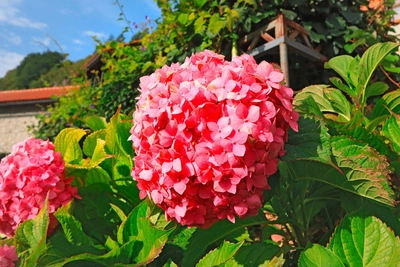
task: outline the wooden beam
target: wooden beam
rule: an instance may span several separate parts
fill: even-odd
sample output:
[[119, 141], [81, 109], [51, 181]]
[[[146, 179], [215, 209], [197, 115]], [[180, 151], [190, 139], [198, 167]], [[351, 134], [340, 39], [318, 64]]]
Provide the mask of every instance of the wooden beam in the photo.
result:
[[261, 37], [268, 42], [273, 41], [275, 38], [271, 36], [271, 35], [265, 32], [263, 33], [261, 33]]

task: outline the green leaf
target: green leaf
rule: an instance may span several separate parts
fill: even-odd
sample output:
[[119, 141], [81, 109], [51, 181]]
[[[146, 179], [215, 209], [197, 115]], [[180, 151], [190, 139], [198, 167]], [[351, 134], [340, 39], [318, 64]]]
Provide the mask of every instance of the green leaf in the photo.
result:
[[9, 246], [15, 246], [15, 237], [8, 237], [10, 238], [0, 239], [0, 246], [8, 245]]
[[15, 240], [16, 248], [18, 255], [22, 255], [24, 256], [19, 256], [21, 261], [21, 266], [35, 266], [34, 262], [35, 263], [38, 258], [45, 249], [46, 245], [46, 240], [48, 229], [49, 224], [48, 205], [48, 196], [46, 199], [41, 210], [39, 212], [36, 217], [30, 220], [25, 221], [19, 225], [16, 231], [15, 236]]
[[350, 54], [353, 53], [354, 50], [358, 47], [365, 44], [366, 43], [366, 39], [364, 38], [359, 38], [361, 39], [357, 39], [355, 42], [351, 43], [345, 45], [344, 48], [346, 51], [346, 52]]
[[100, 139], [105, 140], [106, 136], [106, 130], [104, 129], [95, 132], [87, 136], [83, 144], [83, 152], [84, 152], [86, 156], [91, 157], [93, 157], [92, 156], [97, 145], [97, 140]]
[[122, 235], [124, 244], [134, 239], [136, 243], [141, 244], [140, 246], [135, 246], [135, 256], [133, 260], [137, 265], [144, 265], [150, 262], [161, 253], [161, 251], [167, 241], [169, 235], [171, 234], [172, 230], [165, 231], [154, 228], [150, 223], [147, 217], [148, 215], [148, 208], [145, 201], [138, 205], [128, 217], [126, 221], [120, 226], [123, 227]]
[[[69, 242], [68, 241], [65, 236], [62, 232], [57, 232], [50, 237], [48, 245], [46, 249], [38, 259], [36, 265], [32, 265], [30, 266], [53, 267], [61, 267], [72, 261], [79, 260], [97, 255], [102, 255], [105, 251], [100, 250], [88, 245], [75, 245]], [[99, 264], [95, 265], [91, 264], [90, 266], [110, 266], [103, 258], [103, 264]]]
[[178, 22], [183, 25], [185, 25], [186, 24], [188, 20], [189, 14], [185, 13], [180, 13], [182, 14], [179, 14], [178, 18]]
[[352, 182], [358, 193], [376, 200], [376, 196], [379, 195], [380, 202], [393, 207], [394, 201], [394, 194], [389, 185], [390, 177], [390, 170], [387, 158], [377, 153], [375, 149], [364, 143], [360, 142], [348, 137], [339, 136], [331, 139], [332, 147], [332, 152], [335, 157], [337, 163], [340, 168], [348, 168], [351, 170], [346, 173], [347, 178]]
[[105, 118], [93, 115], [91, 116], [89, 116], [84, 119], [83, 118], [83, 122], [93, 131], [96, 131], [104, 129], [107, 127], [107, 123]]
[[130, 119], [128, 121], [121, 113], [120, 115], [118, 111], [110, 120], [110, 122], [106, 130], [106, 153], [114, 156], [113, 158], [107, 161], [107, 165], [102, 167], [111, 173], [111, 176], [114, 181], [121, 179], [131, 178], [130, 174], [133, 166], [133, 162], [132, 160], [134, 152], [133, 151], [132, 142], [127, 140], [130, 136], [130, 130], [132, 126], [132, 123]]
[[398, 257], [400, 250], [400, 242], [398, 238], [394, 236], [390, 229], [375, 217], [353, 214], [351, 215], [346, 215], [335, 231], [331, 240], [328, 246], [329, 249], [342, 260], [345, 266], [378, 266], [383, 267], [400, 266], [400, 257]]
[[400, 234], [400, 222], [399, 217], [395, 214], [395, 210], [391, 207], [385, 207], [381, 205], [376, 202], [362, 197], [358, 197], [353, 194], [349, 193], [342, 193], [339, 198], [341, 202], [347, 213], [351, 213], [357, 211], [357, 210], [361, 211], [370, 216], [374, 216], [380, 219], [392, 229], [395, 233], [398, 237]]
[[208, 267], [219, 266], [226, 263], [227, 261], [231, 259], [240, 248], [243, 244], [245, 242], [235, 243], [237, 244], [224, 241], [220, 247], [212, 251], [211, 251], [199, 261], [196, 265], [198, 267]]
[[[343, 78], [344, 81], [350, 86], [354, 86], [357, 84], [353, 84], [350, 78], [350, 73], [351, 69], [349, 68], [350, 64], [353, 60], [353, 57], [346, 55], [340, 55], [342, 56], [338, 56], [331, 59], [326, 63], [325, 63], [324, 67], [328, 69], [332, 69]], [[352, 95], [353, 93], [349, 94]]]
[[400, 114], [400, 89], [396, 90], [388, 93], [381, 97], [377, 102], [374, 107], [372, 111], [371, 117], [372, 119], [377, 118], [384, 115], [390, 115], [390, 111], [391, 111], [397, 114]]
[[330, 130], [332, 133], [332, 135], [345, 135], [350, 136], [355, 139], [367, 144], [375, 149], [382, 155], [390, 156], [391, 153], [388, 146], [385, 141], [380, 135], [372, 134], [362, 125], [363, 115], [357, 112], [353, 117], [350, 122], [346, 125], [330, 124], [331, 127]]
[[343, 92], [344, 92], [354, 99], [356, 96], [355, 91], [345, 84], [343, 82], [340, 78], [336, 77], [332, 77], [328, 80], [330, 80], [332, 84], [336, 86], [337, 88]]
[[173, 262], [174, 261], [170, 260], [162, 267], [178, 267], [178, 265]]
[[322, 266], [327, 267], [336, 267], [345, 266], [342, 262], [338, 256], [337, 256], [330, 250], [317, 244], [313, 244], [311, 247], [302, 252], [300, 257], [299, 260], [299, 267], [318, 267]]
[[170, 227], [175, 227], [176, 225], [175, 221], [167, 220], [165, 216], [165, 211], [163, 210], [148, 199], [146, 199], [148, 207], [149, 207], [150, 211], [148, 218], [148, 219], [152, 226], [158, 229], [163, 230], [167, 230], [172, 228]]
[[274, 267], [283, 266], [285, 261], [283, 258], [283, 254], [281, 254], [281, 249], [277, 244], [259, 242], [255, 242], [249, 245], [243, 245], [231, 260], [230, 260], [223, 266], [228, 267], [259, 267], [257, 266]]
[[202, 33], [204, 29], [204, 25], [205, 21], [203, 17], [200, 17], [196, 19], [194, 24], [195, 28], [195, 33]]
[[225, 22], [224, 21], [220, 19], [219, 13], [215, 13], [212, 17], [211, 15], [210, 21], [208, 27], [209, 30], [214, 34], [218, 34], [223, 27], [225, 26]]
[[62, 227], [64, 233], [68, 241], [73, 244], [80, 246], [81, 245], [92, 245], [93, 243], [91, 239], [83, 232], [82, 228], [82, 224], [71, 214], [72, 203], [71, 201], [68, 205], [60, 207], [54, 214], [57, 219]]
[[91, 159], [86, 159], [82, 160], [79, 162], [74, 164], [70, 163], [66, 163], [66, 167], [68, 172], [70, 173], [74, 171], [75, 170], [85, 169], [86, 170], [90, 170], [97, 167], [100, 164], [107, 159], [113, 157], [112, 155], [108, 155], [105, 150], [106, 141], [105, 141], [101, 139], [97, 139], [96, 146], [93, 152], [93, 154]]
[[324, 85], [313, 85], [307, 87], [302, 90], [295, 96], [294, 105], [298, 107], [301, 110], [307, 111], [307, 106], [304, 100], [310, 97], [314, 99], [318, 106], [321, 112], [325, 114], [337, 114], [337, 121], [350, 121], [351, 117], [351, 108], [350, 104], [344, 95], [339, 90], [335, 89], [328, 88]]
[[375, 131], [380, 124], [388, 119], [389, 115], [385, 115], [375, 118], [367, 123], [365, 126], [365, 129], [369, 132], [371, 133]]
[[121, 209], [117, 206], [111, 203], [112, 204], [110, 204], [112, 208], [116, 213], [121, 220], [121, 221], [125, 221], [127, 220], [127, 216], [125, 214], [122, 209]]
[[110, 183], [111, 179], [109, 175], [105, 170], [100, 167], [96, 166], [96, 167], [91, 168], [86, 172], [84, 182], [85, 186], [90, 186], [88, 185], [99, 183], [103, 183], [108, 185]]
[[368, 99], [368, 97], [381, 95], [386, 92], [389, 88], [389, 87], [386, 83], [382, 82], [375, 82], [366, 88], [365, 95], [365, 99]]
[[195, 0], [195, 4], [196, 4], [198, 8], [202, 8], [203, 7], [206, 2], [207, 4], [207, 0]]
[[79, 142], [86, 133], [83, 129], [79, 129], [68, 128], [61, 131], [57, 136], [54, 143], [55, 147], [55, 151], [62, 153], [63, 158], [66, 163], [73, 163], [81, 161], [83, 157], [83, 154], [79, 144]]
[[351, 193], [376, 201], [387, 206], [393, 206], [393, 199], [382, 184], [380, 179], [376, 178], [365, 170], [344, 168], [339, 168], [332, 165], [310, 160], [298, 160], [294, 161], [281, 161], [278, 165], [282, 175], [285, 175], [296, 181], [307, 180], [312, 180], [321, 182]]
[[360, 73], [359, 82], [364, 89], [367, 86], [372, 75], [375, 70], [384, 58], [400, 45], [396, 43], [387, 42], [385, 43], [378, 43], [372, 46], [365, 52], [361, 58], [359, 63], [360, 67]]
[[221, 239], [225, 236], [235, 231], [244, 227], [253, 225], [262, 224], [266, 224], [270, 223], [261, 211], [257, 216], [239, 220], [234, 224], [233, 224], [227, 220], [220, 221], [216, 223], [212, 226], [206, 230], [197, 228], [189, 240], [189, 245], [188, 245], [181, 263], [182, 266], [194, 266], [202, 256], [206, 250], [208, 246]]
[[399, 115], [395, 116], [393, 115], [389, 117], [389, 118], [384, 125], [383, 130], [383, 134], [391, 141], [391, 145], [394, 151], [398, 153], [400, 153], [400, 122]]
[[77, 220], [82, 223], [82, 229], [89, 237], [104, 238], [105, 235], [110, 236], [115, 236], [114, 231], [117, 226], [115, 222], [118, 218], [114, 212], [111, 214], [115, 217], [110, 218], [110, 214], [111, 206], [110, 206], [112, 195], [112, 191], [109, 185], [102, 183], [95, 183], [79, 188], [79, 194], [82, 199], [80, 200], [75, 200], [76, 204], [74, 211], [74, 215]]
[[101, 139], [97, 139], [97, 141], [95, 149], [94, 149], [92, 157], [90, 161], [90, 165], [92, 166], [96, 166], [98, 165], [106, 159], [112, 157], [111, 155], [107, 155], [106, 150], [105, 152], [106, 141], [105, 141]]
[[311, 159], [328, 163], [331, 162], [331, 154], [329, 141], [330, 137], [328, 129], [324, 123], [320, 120], [316, 120], [308, 118], [300, 117], [298, 121], [300, 132], [295, 132], [289, 129], [289, 141], [285, 144], [285, 148], [286, 152], [282, 159], [283, 160]]

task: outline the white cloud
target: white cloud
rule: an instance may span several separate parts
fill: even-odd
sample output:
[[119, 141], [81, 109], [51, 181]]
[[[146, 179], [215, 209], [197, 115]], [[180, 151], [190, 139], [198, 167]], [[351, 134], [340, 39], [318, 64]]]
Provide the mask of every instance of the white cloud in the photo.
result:
[[93, 37], [95, 36], [99, 39], [105, 39], [109, 36], [107, 34], [100, 32], [89, 31], [85, 31], [83, 34], [87, 36]]
[[0, 24], [7, 24], [19, 27], [28, 28], [38, 29], [42, 29], [47, 27], [47, 24], [41, 22], [35, 21], [30, 20], [29, 18], [25, 17], [21, 14], [19, 9], [15, 7], [20, 1], [16, 1], [0, 0]]
[[77, 16], [78, 14], [78, 13], [72, 10], [66, 8], [62, 8], [61, 10], [60, 8], [60, 13], [64, 15], [70, 16], [71, 15]]
[[25, 56], [20, 54], [3, 50], [0, 49], [0, 77], [4, 77], [4, 76], [7, 72], [8, 71], [13, 69], [18, 66]]
[[22, 40], [20, 36], [12, 32], [5, 33], [1, 32], [0, 33], [0, 37], [6, 40], [14, 45], [18, 45], [21, 44]]
[[78, 39], [74, 39], [71, 41], [75, 44], [79, 45], [83, 45], [85, 42], [82, 40]]

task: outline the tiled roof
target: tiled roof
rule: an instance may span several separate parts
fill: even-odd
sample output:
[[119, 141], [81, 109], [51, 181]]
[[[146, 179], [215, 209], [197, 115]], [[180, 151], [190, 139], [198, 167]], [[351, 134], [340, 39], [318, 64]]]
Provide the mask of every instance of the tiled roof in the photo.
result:
[[60, 86], [58, 87], [40, 88], [30, 89], [16, 90], [12, 90], [0, 91], [0, 103], [9, 102], [34, 101], [35, 100], [47, 100], [54, 96], [58, 97], [65, 94], [75, 88], [78, 88], [78, 86]]

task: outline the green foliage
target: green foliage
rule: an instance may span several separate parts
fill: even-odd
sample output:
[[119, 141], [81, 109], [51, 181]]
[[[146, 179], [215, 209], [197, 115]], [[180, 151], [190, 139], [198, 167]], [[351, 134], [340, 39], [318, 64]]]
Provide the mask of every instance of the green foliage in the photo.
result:
[[28, 127], [33, 134], [38, 138], [45, 139], [43, 140], [49, 139], [53, 140], [61, 130], [67, 127], [83, 128], [86, 126], [81, 119], [91, 115], [95, 115], [97, 112], [96, 106], [97, 96], [98, 93], [91, 86], [82, 86], [72, 90], [65, 95], [59, 98], [59, 101], [52, 106], [47, 107], [47, 111], [38, 115], [37, 114], [38, 124], [33, 126]]
[[[398, 179], [397, 174], [391, 174], [398, 163], [398, 112], [397, 108], [398, 90], [388, 92], [388, 87], [385, 83], [370, 79], [379, 65], [398, 45], [393, 43], [381, 43], [373, 46], [360, 57], [341, 56], [331, 59], [325, 66], [336, 71], [341, 78], [331, 78], [332, 83], [338, 88], [330, 88], [325, 85], [315, 85], [307, 87], [298, 93], [295, 98], [295, 105], [305, 118], [299, 120], [299, 128], [305, 132], [289, 133], [288, 153], [279, 165], [281, 176], [286, 183], [281, 182], [291, 193], [284, 194], [271, 203], [275, 211], [284, 208], [289, 217], [299, 218], [291, 228], [298, 243], [304, 248], [309, 241], [318, 242], [323, 245], [328, 239], [323, 235], [315, 241], [315, 233], [302, 235], [304, 231], [311, 230], [308, 226], [317, 223], [331, 230], [325, 232], [325, 236], [329, 235], [337, 221], [341, 219], [341, 214], [359, 209], [365, 216], [361, 218], [357, 217], [345, 217], [331, 240], [330, 251], [315, 244], [302, 255], [299, 262], [300, 266], [318, 266], [319, 262], [329, 262], [335, 266], [367, 266], [374, 256], [369, 254], [372, 248], [364, 253], [360, 251], [359, 246], [363, 246], [366, 237], [376, 245], [380, 237], [371, 237], [371, 233], [361, 231], [362, 227], [361, 222], [365, 219], [365, 225], [375, 225], [370, 229], [378, 229], [374, 221], [376, 216], [393, 228], [398, 236], [400, 226], [394, 203], [399, 200], [399, 188], [392, 183], [392, 179]], [[385, 259], [378, 257], [383, 261], [369, 266], [394, 266], [390, 258]], [[343, 233], [362, 234], [359, 241], [356, 237], [345, 237]], [[387, 238], [382, 238], [382, 247], [391, 246]], [[357, 231], [346, 228], [353, 227], [353, 224], [360, 224]], [[331, 248], [335, 242], [341, 243], [336, 250]], [[381, 225], [382, 232], [389, 232], [388, 227]], [[335, 216], [327, 216], [333, 209], [337, 212]], [[301, 214], [296, 214], [296, 206], [300, 206]], [[320, 201], [320, 205], [309, 205], [315, 201]], [[286, 202], [291, 204], [287, 207], [281, 205]], [[349, 240], [353, 240], [353, 245], [347, 245]], [[374, 97], [376, 105], [371, 104]], [[349, 261], [343, 260], [349, 256]], [[346, 249], [339, 247], [346, 245]], [[335, 199], [336, 205], [331, 201]], [[300, 183], [304, 184], [296, 187]]]
[[149, 216], [154, 216], [154, 210], [148, 206], [146, 202], [140, 202], [138, 198], [138, 190], [130, 175], [132, 164], [133, 151], [131, 143], [127, 137], [132, 126], [131, 118], [117, 112], [108, 122], [103, 118], [92, 116], [84, 120], [90, 127], [92, 132], [71, 128], [65, 129], [59, 133], [55, 140], [56, 150], [60, 152], [66, 164], [66, 176], [74, 177], [74, 184], [79, 187], [79, 194], [82, 200], [77, 200], [59, 208], [53, 215], [60, 225], [50, 237], [46, 238], [49, 221], [46, 205], [35, 219], [24, 222], [18, 227], [15, 241], [22, 266], [67, 266], [71, 264], [97, 266], [141, 266], [149, 263], [160, 254], [175, 226], [169, 224], [165, 227], [153, 220], [155, 224], [148, 220]]
[[226, 264], [226, 262], [230, 260], [238, 251], [243, 244], [243, 242], [235, 244], [234, 244], [224, 241], [220, 247], [210, 252], [204, 257], [200, 260], [196, 266], [199, 267], [219, 266], [222, 264]]
[[[92, 87], [82, 86], [80, 90], [60, 99], [49, 117], [42, 117], [38, 132], [42, 137], [53, 136], [66, 126], [84, 127], [88, 130], [68, 129], [60, 132], [56, 140], [56, 146], [66, 161], [66, 175], [74, 177], [82, 200], [75, 200], [75, 205], [60, 208], [55, 215], [61, 224], [48, 240], [41, 256], [33, 258], [39, 266], [89, 265], [94, 266], [216, 266], [281, 266], [285, 265], [316, 266], [329, 263], [333, 266], [349, 266], [371, 262], [377, 265], [397, 264], [392, 256], [398, 254], [398, 240], [381, 221], [388, 225], [399, 235], [400, 223], [395, 205], [400, 196], [398, 187], [400, 142], [399, 113], [399, 92], [383, 82], [382, 73], [375, 72], [382, 62], [385, 71], [396, 71], [396, 55], [390, 54], [398, 45], [394, 43], [374, 43], [392, 38], [387, 35], [389, 13], [386, 9], [361, 11], [359, 6], [366, 1], [278, 1], [244, 0], [238, 1], [174, 0], [166, 1], [158, 0], [162, 15], [155, 30], [144, 36], [140, 43], [123, 44], [113, 41], [98, 46], [98, 52], [104, 61], [104, 80]], [[131, 177], [133, 150], [128, 138], [132, 124], [131, 117], [120, 114], [120, 109], [128, 114], [134, 107], [140, 77], [151, 72], [167, 63], [181, 62], [191, 53], [206, 49], [212, 49], [229, 57], [235, 54], [237, 40], [245, 34], [258, 28], [281, 12], [310, 30], [313, 42], [323, 44], [322, 54], [333, 56], [347, 51], [357, 53], [372, 45], [362, 56], [342, 56], [331, 58], [325, 66], [340, 76], [329, 79], [334, 86], [316, 85], [307, 87], [295, 95], [296, 110], [301, 113], [298, 133], [290, 131], [285, 155], [279, 164], [279, 172], [267, 179], [272, 189], [264, 193], [264, 207], [256, 217], [238, 220], [233, 224], [225, 220], [205, 229], [179, 227], [165, 220], [160, 210], [148, 202], [139, 200], [136, 183]], [[299, 60], [296, 78], [310, 80], [312, 71]], [[96, 117], [96, 113], [105, 114], [106, 118]]]
[[37, 259], [45, 249], [46, 244], [47, 234], [49, 224], [48, 205], [48, 196], [42, 208], [38, 214], [34, 219], [28, 220], [20, 224], [16, 231], [14, 241], [19, 258], [20, 266], [33, 266]]
[[377, 217], [352, 214], [346, 216], [336, 229], [327, 247], [327, 248], [315, 244], [305, 250], [302, 254], [299, 260], [299, 266], [356, 266], [398, 266], [400, 262], [398, 255], [400, 251], [400, 241]]
[[218, 222], [206, 230], [201, 229], [197, 229], [192, 235], [190, 239], [183, 258], [181, 262], [182, 266], [193, 266], [201, 257], [209, 246], [215, 242], [223, 240], [224, 237], [232, 233], [236, 233], [245, 227], [261, 224], [268, 224], [268, 221], [262, 213], [257, 216], [238, 221], [234, 225], [226, 220]]
[[[29, 88], [50, 87], [55, 86], [60, 86], [71, 85], [74, 79], [80, 76], [82, 76], [82, 72], [81, 68], [88, 59], [88, 57], [84, 58], [75, 62], [65, 59], [61, 64], [54, 65], [47, 73], [41, 74], [39, 78], [35, 80], [30, 82]], [[14, 88], [9, 88], [12, 89]]]
[[[278, 14], [283, 13], [310, 31], [312, 40], [316, 44], [321, 44], [322, 49], [321, 53], [329, 58], [346, 52], [346, 45], [352, 45], [352, 53], [363, 51], [369, 46], [377, 42], [397, 39], [387, 33], [391, 31], [390, 21], [392, 13], [389, 9], [368, 10], [364, 11], [360, 10], [361, 5], [365, 5], [365, 1], [315, 1], [299, 0], [287, 1], [245, 0], [235, 1], [215, 0], [211, 1], [185, 0], [170, 0], [166, 1], [157, 1], [162, 13], [154, 30], [150, 20], [140, 24], [140, 31], [133, 37], [134, 42], [124, 43], [117, 40], [110, 40], [104, 44], [98, 43], [96, 52], [102, 59], [104, 65], [101, 71], [95, 74], [100, 82], [92, 87], [87, 87], [88, 82], [84, 78], [76, 82], [82, 86], [80, 91], [60, 99], [61, 103], [47, 109], [51, 115], [39, 116], [39, 125], [33, 129], [33, 133], [40, 138], [54, 138], [59, 131], [69, 126], [81, 128], [86, 126], [80, 119], [93, 114], [103, 114], [108, 120], [120, 106], [122, 112], [127, 114], [134, 109], [141, 77], [150, 73], [166, 64], [181, 62], [193, 53], [207, 49], [223, 54], [229, 59], [238, 52], [237, 42], [246, 34], [256, 30], [276, 18]], [[327, 73], [319, 66], [297, 55], [290, 55], [290, 73], [297, 73], [291, 76], [291, 83], [294, 89], [299, 89], [309, 84], [310, 79], [314, 83], [327, 82]], [[385, 59], [385, 72], [398, 72], [399, 56]], [[265, 58], [271, 62], [280, 60], [274, 56]], [[387, 2], [385, 6], [390, 7], [392, 3]], [[373, 92], [382, 88], [371, 88]]]
[[0, 79], [0, 86], [1, 90], [12, 89], [23, 89], [30, 88], [30, 83], [40, 78], [40, 76], [46, 73], [53, 67], [58, 64], [61, 64], [64, 59], [64, 56], [57, 52], [47, 51], [43, 53], [32, 53], [26, 56], [19, 65], [16, 69], [14, 77], [14, 72], [9, 73], [13, 77], [7, 77], [5, 84], [1, 84], [3, 79]]
[[87, 58], [79, 60], [75, 62], [65, 59], [65, 56], [57, 52], [47, 51], [43, 53], [36, 53], [28, 54], [19, 65], [15, 69], [8, 71], [4, 77], [0, 79], [0, 90], [13, 90], [45, 87], [71, 85], [72, 79], [81, 75], [81, 71], [80, 69], [87, 60]]

